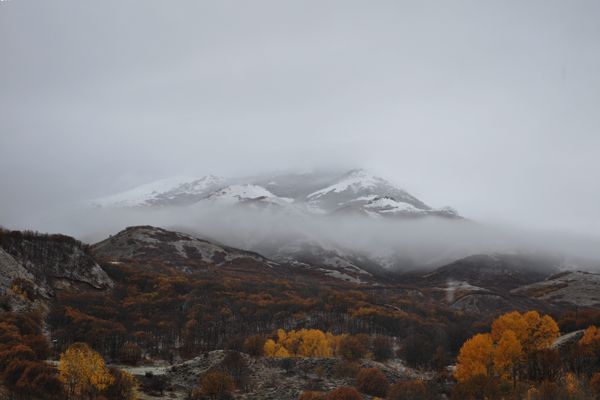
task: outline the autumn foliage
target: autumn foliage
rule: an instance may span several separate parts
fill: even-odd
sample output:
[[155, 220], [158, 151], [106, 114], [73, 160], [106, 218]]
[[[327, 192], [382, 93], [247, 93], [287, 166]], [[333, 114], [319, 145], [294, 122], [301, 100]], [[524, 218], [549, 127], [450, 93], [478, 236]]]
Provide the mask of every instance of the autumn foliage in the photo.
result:
[[60, 379], [63, 383], [69, 399], [76, 399], [94, 396], [110, 386], [113, 382], [114, 378], [109, 372], [102, 357], [85, 343], [75, 343], [68, 348], [65, 352], [61, 354], [58, 368]]
[[413, 381], [400, 381], [394, 384], [390, 387], [386, 398], [389, 400], [419, 400], [428, 398], [428, 389], [426, 384], [421, 380], [415, 380]]
[[217, 400], [227, 396], [235, 389], [234, 379], [226, 372], [218, 370], [210, 370], [200, 378], [200, 388], [195, 393], [194, 398], [200, 398], [204, 396], [214, 400]]
[[277, 340], [269, 339], [264, 343], [264, 355], [271, 357], [332, 357], [341, 337], [315, 329], [303, 329], [296, 331], [293, 330], [288, 332], [281, 329], [277, 331]]
[[389, 385], [389, 381], [380, 369], [374, 368], [366, 368], [360, 370], [356, 379], [356, 388], [362, 392], [374, 396], [383, 397], [386, 395]]
[[465, 342], [458, 355], [456, 371], [454, 375], [459, 382], [463, 383], [477, 376], [490, 377], [494, 376], [515, 381], [519, 375], [527, 356], [536, 351], [548, 348], [559, 335], [559, 328], [555, 321], [549, 316], [541, 316], [535, 310], [524, 314], [514, 311], [501, 316], [493, 322], [491, 333], [477, 334]]
[[43, 361], [49, 356], [49, 346], [41, 331], [41, 316], [37, 313], [14, 313], [6, 312], [0, 314], [0, 376], [6, 388], [15, 398], [40, 399], [63, 399], [62, 385], [58, 378], [57, 369]]
[[349, 387], [340, 387], [328, 393], [326, 400], [363, 400], [363, 398], [360, 394], [355, 388]]

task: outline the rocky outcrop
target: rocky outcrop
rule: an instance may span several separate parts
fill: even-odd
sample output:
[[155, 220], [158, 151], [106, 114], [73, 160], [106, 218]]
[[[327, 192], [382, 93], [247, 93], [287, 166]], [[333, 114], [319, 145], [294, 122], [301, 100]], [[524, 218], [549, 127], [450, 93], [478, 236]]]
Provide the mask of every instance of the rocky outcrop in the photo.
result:
[[9, 254], [0, 247], [0, 295], [4, 295], [8, 293], [8, 291], [15, 280], [21, 279], [33, 282], [33, 275], [18, 262]]
[[17, 277], [32, 282], [38, 294], [44, 297], [52, 297], [58, 287], [83, 286], [100, 290], [107, 289], [113, 286], [113, 282], [88, 251], [87, 246], [70, 237], [62, 235], [48, 235], [28, 232], [2, 231], [0, 235], [0, 285], [5, 291]]
[[[240, 353], [247, 365], [248, 377], [248, 387], [253, 389], [247, 392], [241, 391], [235, 397], [239, 399], [255, 399], [296, 400], [303, 391], [308, 390], [328, 391], [341, 386], [351, 386], [355, 384], [354, 377], [345, 377], [336, 375], [336, 366], [347, 362], [333, 358], [274, 358], [260, 357], [256, 358]], [[187, 392], [197, 386], [200, 378], [204, 373], [213, 368], [219, 368], [228, 352], [221, 350], [216, 350], [166, 369], [165, 374], [172, 385], [182, 391]], [[407, 367], [397, 358], [384, 363], [377, 362], [372, 360], [363, 360], [360, 364], [360, 368], [369, 368], [376, 367], [384, 373], [390, 382], [413, 379], [431, 379], [432, 374], [420, 372]]]
[[274, 266], [274, 263], [256, 253], [233, 248], [209, 242], [183, 233], [170, 231], [161, 228], [150, 226], [134, 226], [126, 229], [92, 246], [92, 250], [95, 255], [110, 262], [116, 262], [129, 260], [148, 261], [158, 261], [184, 269], [191, 267], [220, 265], [238, 260], [251, 260], [269, 266]]

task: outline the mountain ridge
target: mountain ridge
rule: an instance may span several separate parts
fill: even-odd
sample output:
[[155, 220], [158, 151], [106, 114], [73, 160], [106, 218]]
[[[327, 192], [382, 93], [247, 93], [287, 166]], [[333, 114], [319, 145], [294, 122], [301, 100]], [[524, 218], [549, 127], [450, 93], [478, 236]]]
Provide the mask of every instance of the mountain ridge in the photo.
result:
[[[378, 176], [372, 174], [363, 169], [354, 169], [341, 174], [325, 173], [271, 175], [267, 177], [254, 177], [226, 179], [210, 175], [199, 177], [174, 177], [148, 183], [125, 191], [89, 201], [91, 205], [104, 208], [143, 208], [197, 205], [207, 199], [225, 198], [226, 192], [232, 192], [230, 198], [237, 199], [238, 203], [253, 204], [274, 204], [315, 215], [325, 215], [347, 213], [379, 218], [398, 217], [421, 217], [428, 216], [454, 218], [461, 218], [453, 208], [445, 207], [434, 209], [405, 190]], [[232, 206], [236, 201], [228, 201]]]

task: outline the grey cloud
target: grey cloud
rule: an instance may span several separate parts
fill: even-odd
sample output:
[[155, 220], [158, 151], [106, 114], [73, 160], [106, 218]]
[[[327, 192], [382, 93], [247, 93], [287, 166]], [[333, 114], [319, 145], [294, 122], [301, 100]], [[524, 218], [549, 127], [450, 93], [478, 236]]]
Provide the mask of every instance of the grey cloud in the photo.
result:
[[600, 167], [598, 162], [600, 115], [596, 110], [600, 100], [600, 5], [594, 1], [428, 2], [381, 2], [370, 4], [355, 1], [291, 2], [104, 1], [100, 2], [10, 0], [0, 3], [0, 223], [8, 226], [37, 228], [45, 218], [83, 199], [109, 194], [147, 181], [184, 172], [236, 175], [285, 168], [302, 168], [340, 164], [364, 167], [391, 179], [434, 206], [451, 205], [470, 218], [531, 228], [597, 235], [600, 230]]

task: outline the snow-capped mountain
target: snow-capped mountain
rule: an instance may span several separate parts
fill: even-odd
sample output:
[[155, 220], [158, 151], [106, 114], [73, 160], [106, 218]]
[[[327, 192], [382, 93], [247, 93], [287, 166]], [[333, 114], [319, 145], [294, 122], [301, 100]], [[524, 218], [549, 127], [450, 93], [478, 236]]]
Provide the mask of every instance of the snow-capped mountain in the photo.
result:
[[196, 202], [206, 197], [214, 191], [225, 185], [224, 179], [213, 175], [198, 177], [179, 176], [160, 180], [142, 185], [123, 192], [90, 201], [91, 205], [102, 207], [138, 207], [157, 206], [188, 205]]
[[234, 184], [213, 192], [206, 197], [203, 201], [209, 201], [225, 205], [231, 205], [240, 204], [265, 206], [274, 205], [284, 207], [293, 203], [294, 203], [294, 199], [277, 196], [261, 186], [252, 184]]
[[444, 217], [458, 217], [457, 212], [449, 208], [437, 209], [432, 208], [406, 191], [396, 186], [384, 179], [371, 174], [364, 170], [352, 170], [342, 176], [332, 184], [307, 195], [307, 201], [311, 209], [320, 209], [330, 213], [355, 213], [377, 218], [400, 217], [420, 217], [433, 215]]
[[162, 180], [139, 186], [127, 191], [92, 201], [94, 205], [102, 207], [154, 207], [198, 205], [216, 203], [229, 205], [276, 206], [280, 208], [320, 215], [339, 214], [357, 214], [375, 218], [435, 216], [457, 218], [457, 212], [450, 208], [434, 209], [404, 190], [384, 179], [359, 169], [340, 174], [328, 173], [278, 174], [258, 177], [225, 179], [210, 175], [202, 177], [180, 177]]

